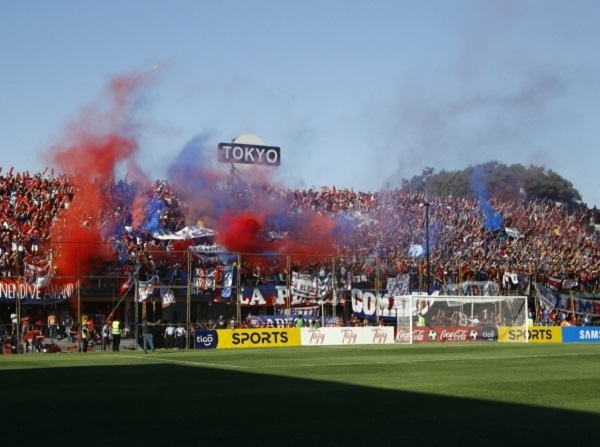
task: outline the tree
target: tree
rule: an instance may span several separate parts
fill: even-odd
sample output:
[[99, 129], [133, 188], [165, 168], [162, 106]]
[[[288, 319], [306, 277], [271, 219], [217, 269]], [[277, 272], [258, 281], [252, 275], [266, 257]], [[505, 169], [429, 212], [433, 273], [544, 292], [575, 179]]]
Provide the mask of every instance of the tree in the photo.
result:
[[574, 188], [572, 183], [551, 170], [547, 170], [543, 167], [530, 166], [527, 172], [527, 176], [524, 183], [524, 188], [526, 196], [531, 199], [540, 198], [560, 202], [571, 203], [581, 201], [581, 194]]
[[425, 168], [420, 176], [413, 176], [410, 180], [402, 179], [402, 185], [414, 192], [426, 192], [431, 195], [444, 196], [487, 198], [496, 197], [506, 200], [524, 198], [530, 200], [538, 199], [577, 204], [581, 199], [580, 193], [574, 188], [572, 183], [551, 170], [541, 167], [531, 165], [526, 168], [520, 164], [506, 165], [497, 161], [492, 161], [485, 163], [468, 167], [461, 171], [449, 171], [443, 170], [436, 174], [433, 168], [429, 167]]

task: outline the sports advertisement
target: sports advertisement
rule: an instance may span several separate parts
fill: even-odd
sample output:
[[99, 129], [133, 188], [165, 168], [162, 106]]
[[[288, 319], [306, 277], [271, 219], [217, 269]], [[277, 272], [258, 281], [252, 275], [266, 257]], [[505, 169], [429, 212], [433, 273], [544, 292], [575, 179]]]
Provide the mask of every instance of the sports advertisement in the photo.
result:
[[522, 327], [498, 327], [498, 341], [506, 343], [517, 342], [523, 342], [526, 340], [530, 343], [560, 343], [563, 341], [562, 330], [564, 328], [558, 327], [536, 326], [530, 326], [526, 332]]
[[301, 345], [300, 329], [296, 328], [264, 328], [262, 329], [223, 329], [217, 331], [217, 349], [240, 348], [288, 347]]

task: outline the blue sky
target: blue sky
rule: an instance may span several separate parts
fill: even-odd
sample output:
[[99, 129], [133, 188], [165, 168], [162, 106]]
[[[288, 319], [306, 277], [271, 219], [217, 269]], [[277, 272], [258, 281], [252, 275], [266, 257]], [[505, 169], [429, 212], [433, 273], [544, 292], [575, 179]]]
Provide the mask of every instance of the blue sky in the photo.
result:
[[0, 145], [1, 167], [35, 171], [47, 166], [42, 154], [65, 138], [65, 128], [86, 108], [102, 103], [102, 93], [109, 80], [124, 73], [149, 72], [155, 77], [136, 109], [136, 121], [141, 124], [137, 161], [152, 178], [163, 178], [170, 163], [189, 141], [200, 136], [216, 159], [218, 142], [228, 142], [242, 133], [255, 133], [268, 144], [282, 147], [282, 166], [273, 173], [278, 180], [291, 187], [334, 186], [374, 191], [420, 174], [425, 167], [454, 170], [496, 159], [502, 163], [545, 166], [571, 181], [589, 206], [600, 206], [599, 171], [600, 101], [600, 1], [529, 0], [513, 1], [440, 0], [406, 1], [279, 0], [78, 1], [69, 0], [20, 2], [0, 0]]

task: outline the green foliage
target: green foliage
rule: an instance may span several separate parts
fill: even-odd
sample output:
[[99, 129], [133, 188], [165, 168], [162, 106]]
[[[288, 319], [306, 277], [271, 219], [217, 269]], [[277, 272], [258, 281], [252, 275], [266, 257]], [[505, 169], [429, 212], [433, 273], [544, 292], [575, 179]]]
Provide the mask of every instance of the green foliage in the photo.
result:
[[452, 196], [464, 198], [479, 197], [479, 191], [474, 190], [471, 180], [475, 171], [479, 177], [485, 180], [484, 186], [490, 197], [494, 196], [506, 200], [522, 198], [529, 200], [546, 200], [569, 203], [577, 203], [581, 201], [581, 196], [570, 181], [565, 179], [555, 172], [544, 167], [534, 166], [525, 167], [520, 164], [506, 165], [496, 161], [486, 163], [468, 167], [463, 170], [451, 171], [443, 170], [437, 174], [433, 168], [428, 167], [423, 170], [422, 174], [402, 181], [402, 187], [413, 192], [422, 192], [437, 196]]

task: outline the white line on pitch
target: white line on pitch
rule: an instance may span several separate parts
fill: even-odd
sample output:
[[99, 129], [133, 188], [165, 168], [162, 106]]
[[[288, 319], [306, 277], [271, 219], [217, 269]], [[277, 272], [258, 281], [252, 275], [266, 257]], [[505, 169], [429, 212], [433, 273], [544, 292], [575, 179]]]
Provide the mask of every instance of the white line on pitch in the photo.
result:
[[170, 359], [166, 359], [161, 357], [144, 355], [142, 356], [119, 356], [119, 358], [124, 358], [141, 359], [160, 362], [179, 364], [195, 366], [213, 367], [224, 368], [231, 368], [240, 369], [247, 368], [242, 366], [236, 365], [232, 365], [212, 363], [197, 362], [180, 360]]
[[[503, 360], [512, 359], [535, 358], [543, 358], [571, 356], [599, 355], [595, 353], [585, 353], [575, 354], [559, 354], [537, 355], [503, 356], [466, 357], [465, 357], [430, 359], [411, 359], [387, 361], [373, 361], [357, 362], [335, 363], [325, 363], [303, 364], [292, 365], [295, 367], [317, 367], [321, 366], [334, 367], [343, 366], [370, 365], [378, 364], [382, 365], [435, 362], [447, 362], [471, 360]], [[275, 365], [253, 366], [243, 367], [246, 369], [269, 369], [288, 368], [291, 366], [289, 365]]]

